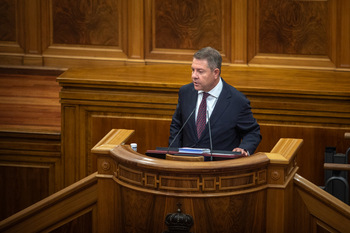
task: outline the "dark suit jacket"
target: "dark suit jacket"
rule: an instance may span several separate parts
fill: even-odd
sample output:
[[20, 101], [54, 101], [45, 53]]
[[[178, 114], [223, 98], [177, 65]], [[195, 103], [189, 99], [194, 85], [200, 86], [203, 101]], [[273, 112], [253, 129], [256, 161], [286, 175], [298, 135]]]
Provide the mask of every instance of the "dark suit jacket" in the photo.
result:
[[[223, 88], [210, 118], [210, 125], [211, 129], [213, 150], [222, 150], [231, 151], [237, 147], [247, 150], [252, 155], [261, 141], [260, 127], [253, 115], [251, 111], [250, 102], [242, 93], [227, 83], [222, 78], [223, 84]], [[195, 112], [191, 115], [196, 106], [198, 95], [198, 91], [194, 89], [193, 83], [180, 87], [177, 107], [172, 119], [170, 129], [169, 146], [174, 139], [171, 147], [182, 147], [205, 148], [210, 148], [209, 128], [207, 124], [199, 140], [197, 134], [195, 120]], [[175, 140], [174, 138], [190, 115], [188, 122]]]

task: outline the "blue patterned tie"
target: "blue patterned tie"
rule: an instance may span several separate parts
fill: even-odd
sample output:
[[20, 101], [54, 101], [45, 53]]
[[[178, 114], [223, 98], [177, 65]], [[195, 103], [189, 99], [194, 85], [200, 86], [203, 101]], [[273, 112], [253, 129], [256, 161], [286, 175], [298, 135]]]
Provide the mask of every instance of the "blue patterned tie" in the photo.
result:
[[207, 109], [206, 98], [210, 95], [207, 93], [203, 92], [203, 97], [198, 110], [197, 119], [197, 131], [198, 139], [200, 138], [202, 133], [205, 128], [206, 124], [206, 113]]

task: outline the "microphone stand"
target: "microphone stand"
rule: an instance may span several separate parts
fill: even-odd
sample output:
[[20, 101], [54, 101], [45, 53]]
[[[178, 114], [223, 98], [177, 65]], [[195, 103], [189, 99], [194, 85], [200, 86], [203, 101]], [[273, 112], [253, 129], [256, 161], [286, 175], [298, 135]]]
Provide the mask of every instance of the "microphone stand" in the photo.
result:
[[211, 128], [210, 121], [209, 112], [207, 109], [207, 115], [208, 125], [209, 131], [210, 147], [210, 155], [211, 153], [210, 161], [213, 161], [212, 149], [213, 151], [212, 142]]
[[180, 129], [172, 141], [169, 145], [169, 146], [167, 150], [167, 154], [168, 154], [171, 146], [174, 142], [175, 140], [183, 129], [184, 127], [187, 123], [190, 118], [193, 114], [196, 109], [196, 107], [195, 107], [189, 116], [186, 120], [185, 122]]

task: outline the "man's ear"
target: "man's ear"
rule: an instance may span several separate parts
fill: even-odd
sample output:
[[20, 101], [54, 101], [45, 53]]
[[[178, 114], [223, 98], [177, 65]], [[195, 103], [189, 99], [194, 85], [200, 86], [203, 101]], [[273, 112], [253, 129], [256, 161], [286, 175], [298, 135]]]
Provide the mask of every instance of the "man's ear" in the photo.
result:
[[220, 71], [217, 67], [214, 71], [215, 77], [216, 79], [220, 77]]

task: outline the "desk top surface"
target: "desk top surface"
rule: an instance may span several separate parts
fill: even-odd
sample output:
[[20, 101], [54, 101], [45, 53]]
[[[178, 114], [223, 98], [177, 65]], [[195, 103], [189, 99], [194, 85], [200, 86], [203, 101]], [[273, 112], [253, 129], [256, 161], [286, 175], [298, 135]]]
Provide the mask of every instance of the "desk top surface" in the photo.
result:
[[[270, 68], [236, 67], [223, 66], [221, 75], [224, 80], [241, 91], [278, 92], [303, 93], [314, 94], [350, 96], [350, 72], [323, 71], [317, 70], [284, 69]], [[191, 82], [191, 69], [190, 65], [145, 65], [141, 66], [127, 66], [111, 68], [87, 69], [70, 69], [56, 79], [63, 86], [73, 84], [102, 85], [108, 85], [111, 87], [119, 85], [141, 87], [145, 86], [149, 87], [164, 88], [171, 90], [176, 90], [183, 85]]]

